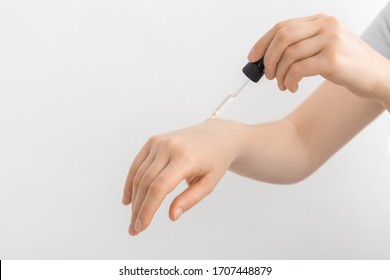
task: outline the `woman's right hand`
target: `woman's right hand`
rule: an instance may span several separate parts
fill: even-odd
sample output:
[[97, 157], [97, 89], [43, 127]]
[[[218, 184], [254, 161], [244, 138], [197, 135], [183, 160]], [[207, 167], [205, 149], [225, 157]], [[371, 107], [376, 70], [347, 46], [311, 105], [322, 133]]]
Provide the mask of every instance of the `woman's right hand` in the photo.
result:
[[336, 18], [322, 14], [312, 16], [289, 19], [278, 23], [257, 41], [248, 56], [249, 61], [254, 62], [264, 57], [265, 73], [268, 79], [277, 79], [278, 85], [281, 90], [297, 91], [300, 80], [305, 77], [319, 75], [330, 81], [347, 88], [352, 92], [361, 97], [367, 97], [380, 101], [384, 94], [389, 94], [389, 88], [388, 77], [390, 77], [390, 62], [374, 50], [361, 39], [355, 35], [343, 25]]

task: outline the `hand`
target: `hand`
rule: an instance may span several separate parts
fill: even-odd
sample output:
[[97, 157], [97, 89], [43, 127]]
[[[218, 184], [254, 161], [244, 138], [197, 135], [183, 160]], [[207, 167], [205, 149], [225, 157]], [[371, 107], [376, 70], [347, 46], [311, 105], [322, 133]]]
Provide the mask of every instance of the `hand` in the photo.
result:
[[320, 14], [312, 16], [291, 19], [278, 23], [255, 43], [248, 57], [249, 61], [254, 62], [264, 56], [265, 74], [268, 79], [276, 78], [280, 89], [296, 92], [298, 88], [298, 84], [303, 77], [318, 75], [347, 88], [354, 93], [362, 97], [367, 97], [380, 100], [380, 94], [384, 93], [383, 85], [388, 85], [389, 61], [371, 48], [367, 44], [341, 24], [335, 17]]
[[182, 180], [186, 180], [188, 188], [175, 198], [170, 207], [169, 214], [170, 219], [174, 221], [209, 194], [215, 187], [239, 152], [239, 147], [244, 144], [246, 126], [235, 122], [219, 119], [210, 119], [198, 125], [180, 130], [151, 137], [138, 154], [130, 168], [124, 189], [123, 200], [124, 205], [132, 204], [132, 215], [128, 233], [135, 235], [147, 228], [166, 195], [172, 191]]

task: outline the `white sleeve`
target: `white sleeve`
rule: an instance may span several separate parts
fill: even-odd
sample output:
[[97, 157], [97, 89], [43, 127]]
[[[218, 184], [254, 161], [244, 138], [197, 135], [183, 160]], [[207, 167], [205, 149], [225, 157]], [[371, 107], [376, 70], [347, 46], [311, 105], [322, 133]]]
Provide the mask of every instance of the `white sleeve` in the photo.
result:
[[390, 60], [390, 3], [388, 3], [384, 9], [378, 14], [374, 20], [368, 27], [364, 32], [361, 37], [365, 42], [378, 52]]

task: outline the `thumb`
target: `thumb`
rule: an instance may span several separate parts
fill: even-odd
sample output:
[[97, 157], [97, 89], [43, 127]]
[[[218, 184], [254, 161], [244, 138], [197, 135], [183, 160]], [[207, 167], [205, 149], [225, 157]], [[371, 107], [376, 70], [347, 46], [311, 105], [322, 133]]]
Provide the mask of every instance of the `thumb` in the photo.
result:
[[212, 175], [208, 175], [203, 177], [199, 180], [193, 183], [190, 183], [188, 188], [185, 190], [174, 199], [170, 207], [169, 214], [170, 220], [174, 221], [178, 220], [182, 214], [190, 209], [201, 201], [205, 197], [211, 193], [217, 184], [219, 180]]

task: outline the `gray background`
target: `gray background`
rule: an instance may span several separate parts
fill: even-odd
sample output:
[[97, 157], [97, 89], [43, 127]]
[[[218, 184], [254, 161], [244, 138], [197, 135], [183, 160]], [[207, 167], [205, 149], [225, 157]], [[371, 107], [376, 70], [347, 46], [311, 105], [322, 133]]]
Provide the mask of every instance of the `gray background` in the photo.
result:
[[[390, 157], [388, 153], [389, 117], [386, 112], [332, 158], [316, 173], [301, 183], [288, 186], [270, 185], [227, 173], [213, 193], [174, 224], [168, 218], [168, 207], [174, 196], [185, 187], [183, 183], [163, 203], [149, 229], [135, 238], [126, 234], [131, 211], [120, 203], [124, 180], [133, 158], [150, 135], [195, 124], [207, 118], [224, 96], [242, 77], [241, 69], [252, 44], [279, 20], [322, 12], [337, 16], [359, 35], [384, 5], [386, 1], [191, 1], [105, 1], [101, 0], [35, 1], [1, 0], [0, 8], [0, 259], [46, 258], [100, 259], [299, 259], [390, 258], [390, 192], [389, 183]], [[249, 84], [241, 98], [231, 105], [223, 116], [250, 124], [281, 118], [303, 101], [321, 82], [319, 77], [303, 80], [298, 94], [280, 93], [274, 81], [263, 80], [258, 84]]]

